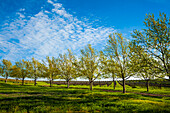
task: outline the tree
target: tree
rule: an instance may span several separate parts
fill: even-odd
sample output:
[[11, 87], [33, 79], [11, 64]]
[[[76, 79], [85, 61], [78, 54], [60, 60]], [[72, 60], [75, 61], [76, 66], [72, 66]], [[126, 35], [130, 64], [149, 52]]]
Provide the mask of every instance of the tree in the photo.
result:
[[106, 51], [109, 56], [113, 56], [112, 57], [114, 60], [115, 61], [117, 62], [117, 67], [119, 71], [119, 74], [121, 74], [117, 76], [120, 76], [122, 78], [123, 82], [123, 93], [127, 92], [125, 90], [125, 79], [126, 79], [131, 75], [127, 74], [129, 73], [128, 68], [128, 64], [129, 60], [128, 55], [129, 54], [127, 41], [125, 39], [122, 35], [123, 34], [117, 33], [113, 33], [113, 35], [109, 35], [109, 37], [106, 47]]
[[84, 78], [89, 80], [90, 90], [92, 90], [94, 80], [95, 80], [101, 76], [102, 75], [100, 69], [99, 64], [100, 66], [100, 60], [101, 56], [99, 55], [98, 54], [94, 49], [95, 48], [92, 48], [90, 44], [83, 50], [81, 50], [81, 57], [79, 62], [78, 60], [76, 64], [75, 62], [76, 69], [79, 71], [79, 75]]
[[47, 76], [50, 81], [50, 87], [52, 87], [54, 78], [59, 74], [58, 66], [55, 58], [53, 56], [51, 60], [47, 55], [46, 60], [48, 62], [42, 61], [44, 62], [44, 66], [42, 66], [44, 71], [43, 72], [45, 76]]
[[25, 61], [24, 58], [22, 61], [16, 62], [16, 65], [18, 69], [18, 73], [19, 77], [23, 78], [22, 79], [22, 85], [24, 85], [24, 81], [26, 77], [30, 74], [29, 65], [29, 61]]
[[3, 77], [4, 75], [5, 79], [5, 84], [7, 81], [7, 80], [11, 73], [12, 63], [8, 60], [3, 59], [2, 61], [1, 72]]
[[16, 84], [18, 80], [20, 77], [21, 79], [19, 72], [20, 74], [20, 69], [15, 65], [13, 65], [12, 68], [11, 77], [12, 77], [16, 78]]
[[33, 58], [32, 57], [32, 61], [29, 63], [29, 67], [31, 78], [35, 79], [34, 80], [34, 86], [36, 86], [37, 82], [36, 82], [39, 76], [40, 77], [42, 74], [42, 70], [41, 72], [42, 68], [42, 64]]
[[1, 63], [0, 66], [0, 75], [2, 76], [4, 74], [3, 69], [3, 67]]
[[146, 29], [144, 29], [141, 31], [135, 30], [131, 37], [133, 37], [135, 42], [139, 45], [143, 47], [145, 52], [146, 52], [150, 55], [156, 59], [157, 59], [157, 61], [156, 65], [151, 62], [147, 62], [155, 68], [159, 69], [160, 73], [163, 73], [170, 78], [170, 63], [169, 65], [170, 57], [170, 46], [169, 48], [170, 42], [170, 19], [168, 19], [164, 13], [160, 13], [159, 18], [156, 20], [153, 14], [151, 15], [146, 15], [146, 17], [144, 23], [146, 27]]
[[119, 65], [115, 62], [117, 61], [113, 61], [115, 60], [111, 57], [113, 56], [105, 57], [105, 55], [102, 55], [101, 65], [102, 71], [104, 74], [104, 76], [102, 77], [107, 78], [112, 78], [113, 80], [114, 88], [115, 90], [116, 84], [115, 78], [119, 75], [119, 71], [117, 65]]
[[141, 46], [137, 45], [134, 44], [136, 43], [131, 43], [130, 46], [131, 44], [130, 49], [130, 55], [129, 55], [131, 60], [130, 61], [131, 66], [133, 71], [136, 72], [136, 75], [141, 78], [145, 80], [146, 82], [147, 91], [149, 91], [149, 81], [153, 79], [154, 79], [155, 76], [156, 78], [156, 73], [157, 75], [159, 70], [156, 68], [152, 68], [152, 67], [149, 62], [156, 63], [156, 60], [155, 59], [150, 56], [152, 55], [147, 54]]
[[57, 59], [59, 63], [60, 76], [62, 76], [59, 78], [64, 79], [65, 79], [67, 83], [67, 88], [69, 88], [69, 84], [70, 80], [74, 79], [78, 77], [78, 75], [75, 69], [75, 65], [73, 65], [74, 61], [75, 61], [75, 57], [71, 51], [71, 50], [68, 49], [68, 55], [66, 54], [62, 55], [60, 54], [58, 59]]

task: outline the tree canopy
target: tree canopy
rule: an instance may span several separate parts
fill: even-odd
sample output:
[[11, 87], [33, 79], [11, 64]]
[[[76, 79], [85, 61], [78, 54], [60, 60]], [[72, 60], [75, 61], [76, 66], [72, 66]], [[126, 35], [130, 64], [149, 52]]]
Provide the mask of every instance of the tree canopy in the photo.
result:
[[156, 20], [153, 14], [146, 15], [146, 17], [144, 23], [146, 27], [146, 28], [140, 31], [138, 30], [134, 30], [134, 32], [132, 35], [133, 38], [135, 39], [132, 41], [138, 45], [141, 45], [144, 49], [145, 52], [150, 55], [155, 59], [157, 60], [157, 63], [153, 64], [152, 62], [148, 62], [155, 68], [158, 68], [160, 71], [160, 73], [163, 73], [170, 78], [170, 63], [169, 65], [170, 57], [170, 18], [168, 19], [165, 13], [160, 13], [158, 20], [157, 18]]

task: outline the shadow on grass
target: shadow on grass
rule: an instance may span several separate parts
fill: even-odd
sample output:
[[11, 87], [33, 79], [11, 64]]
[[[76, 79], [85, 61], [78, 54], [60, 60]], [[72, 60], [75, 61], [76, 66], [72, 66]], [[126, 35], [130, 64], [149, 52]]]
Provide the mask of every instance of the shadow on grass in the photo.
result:
[[[20, 97], [16, 97], [10, 98], [0, 99], [0, 110], [4, 110], [8, 112], [14, 112], [16, 109], [20, 111], [24, 111], [25, 110], [27, 112], [33, 111], [38, 108], [36, 107], [41, 107], [46, 112], [50, 112], [51, 108], [55, 108], [60, 108], [60, 111], [66, 111], [70, 110], [75, 111], [80, 111], [82, 108], [82, 106], [86, 106], [89, 107], [91, 106], [98, 101], [94, 96], [85, 97], [84, 99], [78, 99], [78, 97], [74, 96], [71, 97], [66, 95], [61, 97], [53, 96], [38, 96]], [[49, 107], [51, 107], [50, 108], [46, 108]]]
[[1, 103], [0, 106], [1, 110], [6, 110], [4, 111], [10, 112], [8, 111], [12, 112], [18, 107], [20, 108], [17, 110], [21, 111], [26, 110], [28, 112], [33, 111], [37, 106], [41, 107], [46, 106], [62, 106], [67, 103], [68, 103], [68, 100], [60, 98], [54, 98], [46, 96], [31, 96], [27, 97], [19, 97], [11, 98], [1, 99]]
[[12, 88], [17, 88], [21, 86], [17, 85], [13, 85], [5, 83], [0, 83], [0, 87], [3, 88], [9, 88], [7, 87]]
[[[133, 105], [126, 103], [119, 103], [120, 100], [119, 99], [115, 99], [109, 102], [106, 98], [100, 98], [100, 96], [98, 95], [89, 95], [88, 97], [84, 96], [84, 98], [79, 100], [77, 100], [73, 99], [73, 100], [62, 97], [41, 96], [22, 97], [18, 97], [12, 98], [1, 99], [0, 106], [0, 110], [3, 110], [9, 112], [21, 111], [26, 112], [28, 113], [33, 111], [42, 112], [54, 112], [54, 110], [59, 112], [63, 112], [71, 110], [72, 111], [79, 111], [84, 107], [89, 108], [84, 111], [93, 112], [97, 111], [104, 112], [121, 112], [119, 111], [126, 112], [143, 112], [147, 113], [154, 112], [160, 112], [160, 110], [158, 108], [154, 109], [149, 108], [147, 109], [140, 108], [143, 106], [137, 107], [137, 105]], [[168, 112], [168, 110], [166, 108], [165, 110], [161, 110], [164, 112]]]
[[[145, 109], [141, 109], [144, 104], [135, 103], [127, 103], [132, 99], [139, 99], [143, 96], [142, 95], [134, 94], [124, 94], [119, 92], [115, 92], [107, 94], [107, 92], [101, 91], [94, 91], [92, 92], [86, 89], [70, 89], [55, 87], [49, 87], [21, 86], [13, 85], [2, 83], [0, 83], [0, 85], [3, 85], [4, 92], [1, 93], [6, 94], [13, 94], [16, 96], [14, 97], [10, 97], [10, 95], [6, 97], [0, 99], [0, 113], [1, 111], [10, 112], [14, 112], [18, 111], [30, 113], [28, 112], [64, 112], [68, 111], [89, 112], [95, 112], [97, 111], [102, 112], [106, 112], [110, 113], [115, 112], [146, 112], [157, 112], [164, 111], [169, 113], [168, 108], [164, 110], [159, 110], [158, 108], [150, 109], [152, 108], [152, 104], [146, 104], [146, 108]], [[5, 92], [6, 87], [8, 92]], [[20, 95], [16, 94], [18, 93], [22, 93]], [[153, 98], [151, 97], [146, 97], [149, 98]], [[158, 107], [160, 106], [155, 106]]]

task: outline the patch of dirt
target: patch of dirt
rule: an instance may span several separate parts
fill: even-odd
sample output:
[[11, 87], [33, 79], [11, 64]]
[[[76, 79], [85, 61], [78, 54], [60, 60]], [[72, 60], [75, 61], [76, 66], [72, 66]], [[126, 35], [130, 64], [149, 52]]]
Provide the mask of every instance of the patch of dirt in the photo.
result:
[[166, 97], [170, 97], [170, 95], [166, 95], [156, 94], [145, 93], [141, 93], [133, 92], [132, 93], [144, 95], [149, 96], [157, 96]]
[[[170, 95], [166, 95], [156, 94], [144, 93], [132, 92], [126, 92], [128, 93], [132, 93], [139, 94], [147, 96], [155, 96], [166, 97], [170, 97]], [[121, 92], [123, 91], [113, 90], [102, 90], [100, 91], [113, 92]]]
[[[147, 96], [153, 96], [157, 97], [155, 96], [162, 97], [170, 97], [170, 95], [166, 95], [156, 94], [144, 93], [132, 92], [128, 92], [127, 90], [127, 93], [133, 93]], [[109, 92], [121, 92], [123, 91], [113, 90], [107, 90], [99, 89], [95, 89], [98, 90]], [[89, 89], [87, 88], [72, 88], [73, 89]], [[68, 88], [66, 87], [58, 87], [61, 88]], [[45, 85], [44, 86], [45, 88]], [[71, 88], [70, 88], [70, 89], [71, 89]]]

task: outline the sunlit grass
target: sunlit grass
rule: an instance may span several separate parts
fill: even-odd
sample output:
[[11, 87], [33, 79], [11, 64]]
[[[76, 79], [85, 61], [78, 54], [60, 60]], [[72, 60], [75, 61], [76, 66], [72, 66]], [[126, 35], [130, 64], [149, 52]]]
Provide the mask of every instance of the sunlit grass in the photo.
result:
[[[107, 113], [114, 112], [149, 112], [147, 113], [154, 112], [170, 112], [170, 97], [150, 96], [145, 96], [140, 94], [130, 93], [133, 92], [145, 92], [147, 89], [138, 87], [136, 88], [132, 88], [128, 85], [126, 88], [128, 92], [125, 95], [121, 92], [108, 92], [104, 90], [118, 91], [122, 91], [122, 87], [118, 83], [115, 90], [113, 89], [113, 85], [109, 86], [110, 87], [105, 86], [99, 87], [101, 86], [94, 86], [93, 91], [90, 91], [88, 85], [70, 85], [70, 89], [66, 89], [66, 85], [53, 85], [53, 87], [49, 87], [49, 84], [42, 82], [37, 82], [37, 86], [32, 86], [35, 84], [25, 84], [24, 86], [10, 82], [6, 84], [0, 81], [0, 112], [19, 112], [17, 113], [24, 112], [50, 112], [48, 113], [55, 112], [109, 112]], [[170, 95], [168, 88], [157, 89], [151, 88], [150, 92], [156, 92], [156, 93]]]

